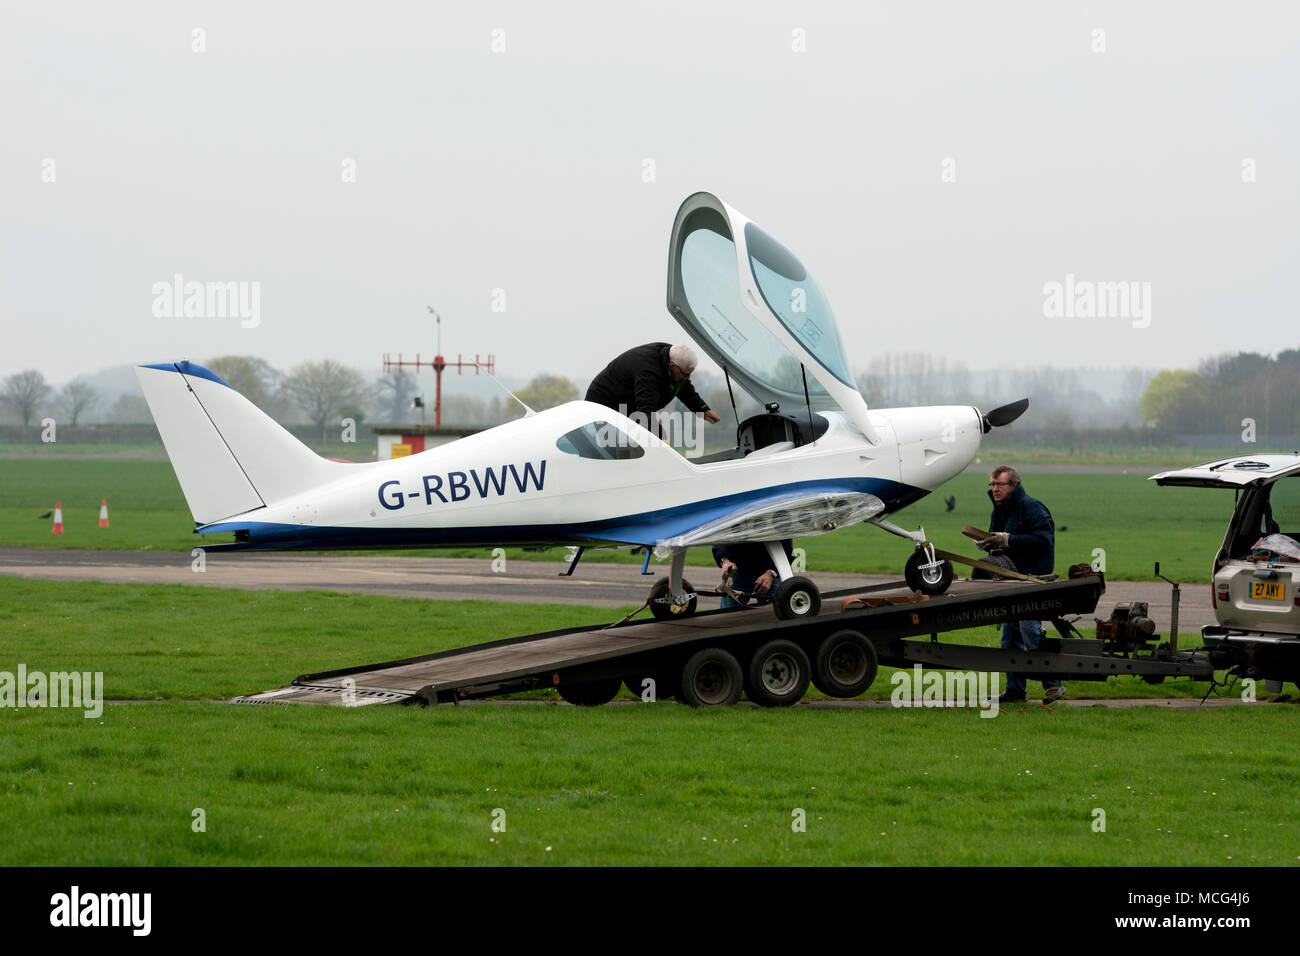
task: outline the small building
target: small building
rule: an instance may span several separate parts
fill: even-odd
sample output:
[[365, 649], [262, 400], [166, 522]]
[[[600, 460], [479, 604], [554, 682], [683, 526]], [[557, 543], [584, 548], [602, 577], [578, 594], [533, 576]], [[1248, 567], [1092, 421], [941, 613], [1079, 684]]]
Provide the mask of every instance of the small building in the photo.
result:
[[456, 428], [421, 425], [401, 425], [397, 426], [374, 426], [371, 430], [377, 437], [377, 460], [386, 460], [415, 454], [485, 430], [479, 427]]

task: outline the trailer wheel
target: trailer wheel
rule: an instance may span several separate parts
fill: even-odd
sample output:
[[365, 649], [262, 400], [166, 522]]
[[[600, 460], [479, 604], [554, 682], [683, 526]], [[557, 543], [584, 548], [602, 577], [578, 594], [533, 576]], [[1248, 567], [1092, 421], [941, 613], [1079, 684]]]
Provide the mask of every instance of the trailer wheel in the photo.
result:
[[678, 698], [680, 702], [693, 707], [706, 707], [734, 704], [739, 700], [744, 682], [741, 668], [735, 657], [724, 649], [713, 647], [699, 651], [688, 660], [682, 669], [681, 688]]
[[655, 681], [655, 700], [660, 701], [669, 699], [679, 695], [673, 678], [661, 671], [648, 671], [646, 672], [627, 676], [624, 682], [633, 695], [639, 699], [641, 698], [646, 689], [642, 684], [646, 677]]
[[852, 698], [864, 693], [874, 681], [878, 670], [878, 656], [873, 644], [858, 631], [850, 630], [841, 630], [827, 637], [818, 648], [812, 674], [812, 682], [817, 689], [828, 696], [838, 698]]
[[819, 612], [821, 600], [819, 591], [815, 584], [806, 577], [795, 576], [780, 582], [773, 597], [773, 606], [778, 619], [786, 620], [815, 617]]
[[656, 583], [649, 594], [648, 601], [652, 616], [659, 620], [678, 620], [692, 615], [696, 611], [697, 599], [689, 582], [683, 579], [682, 583], [683, 591], [691, 595], [686, 604], [682, 605], [672, 604], [670, 596], [670, 578], [664, 577]]
[[905, 577], [907, 585], [912, 589], [928, 595], [936, 595], [944, 593], [953, 582], [953, 564], [947, 559], [939, 559], [932, 565], [926, 561], [926, 553], [924, 549], [916, 549], [905, 564]]
[[556, 687], [562, 699], [571, 704], [579, 706], [599, 706], [610, 702], [617, 694], [623, 683], [620, 678], [609, 678], [599, 680], [576, 683], [562, 683]]
[[793, 642], [782, 638], [765, 643], [753, 654], [748, 669], [746, 690], [751, 701], [765, 707], [790, 706], [802, 699], [809, 685], [811, 669], [806, 652]]

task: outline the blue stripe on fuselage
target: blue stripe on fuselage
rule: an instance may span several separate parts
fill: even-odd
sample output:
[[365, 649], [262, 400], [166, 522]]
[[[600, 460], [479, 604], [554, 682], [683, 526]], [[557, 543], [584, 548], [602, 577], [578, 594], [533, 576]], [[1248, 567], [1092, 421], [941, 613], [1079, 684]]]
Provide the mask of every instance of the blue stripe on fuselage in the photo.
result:
[[432, 547], [614, 543], [647, 546], [684, 533], [748, 504], [784, 495], [810, 492], [874, 494], [884, 502], [889, 513], [924, 497], [929, 491], [884, 479], [843, 479], [826, 479], [794, 483], [633, 515], [575, 523], [479, 527], [381, 528], [324, 527], [261, 522], [222, 521], [199, 529], [204, 534], [247, 530], [250, 540], [229, 546], [243, 550], [335, 550], [398, 547]]

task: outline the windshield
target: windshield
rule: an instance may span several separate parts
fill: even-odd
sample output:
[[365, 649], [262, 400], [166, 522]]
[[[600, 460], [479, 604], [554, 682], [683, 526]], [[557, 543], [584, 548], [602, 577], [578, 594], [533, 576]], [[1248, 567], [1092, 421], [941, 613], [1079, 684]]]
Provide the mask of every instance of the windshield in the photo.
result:
[[750, 221], [745, 227], [745, 236], [753, 275], [769, 309], [822, 366], [844, 384], [856, 387], [851, 377], [830, 306], [819, 286], [796, 257], [778, 242]]

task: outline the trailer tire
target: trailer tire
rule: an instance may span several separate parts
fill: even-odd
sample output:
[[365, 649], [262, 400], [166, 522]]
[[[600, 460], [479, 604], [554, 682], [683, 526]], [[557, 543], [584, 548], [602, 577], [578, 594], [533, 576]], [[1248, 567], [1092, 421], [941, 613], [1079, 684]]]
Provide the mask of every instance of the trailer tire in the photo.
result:
[[836, 632], [823, 640], [817, 651], [812, 674], [812, 682], [818, 690], [830, 697], [844, 699], [858, 696], [866, 691], [874, 681], [878, 671], [878, 656], [873, 644], [858, 631], [846, 629]]
[[708, 707], [734, 704], [739, 700], [743, 686], [743, 675], [740, 665], [732, 654], [722, 648], [712, 647], [701, 650], [687, 660], [682, 670], [681, 689], [678, 698], [679, 702], [695, 707]]
[[765, 707], [790, 706], [802, 699], [808, 688], [811, 676], [811, 667], [807, 655], [800, 646], [786, 639], [776, 639], [763, 644], [753, 655], [748, 666], [746, 691], [751, 701]]
[[693, 595], [685, 605], [673, 605], [664, 600], [669, 595], [670, 589], [670, 580], [667, 576], [657, 582], [652, 589], [647, 600], [653, 617], [659, 620], [679, 620], [690, 616], [696, 611], [697, 599], [689, 582], [683, 579], [682, 583], [683, 591]]
[[926, 562], [926, 554], [924, 549], [917, 549], [907, 560], [904, 571], [907, 585], [913, 590], [928, 595], [936, 595], [944, 593], [952, 583], [954, 574], [952, 563], [947, 559], [938, 559], [935, 566], [922, 567]]
[[646, 689], [643, 685], [643, 681], [648, 678], [655, 681], [655, 701], [667, 700], [679, 695], [674, 680], [662, 671], [648, 671], [627, 676], [623, 682], [636, 698], [643, 700], [643, 695]]
[[598, 680], [575, 683], [560, 683], [557, 688], [562, 699], [571, 704], [578, 706], [599, 706], [610, 702], [617, 694], [623, 683], [620, 678], [608, 678]]
[[802, 576], [795, 576], [780, 582], [773, 597], [773, 606], [778, 619], [789, 620], [815, 617], [819, 613], [821, 600], [819, 590], [811, 580]]

